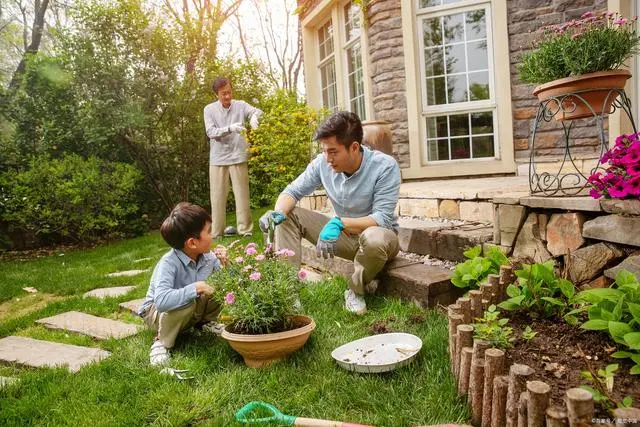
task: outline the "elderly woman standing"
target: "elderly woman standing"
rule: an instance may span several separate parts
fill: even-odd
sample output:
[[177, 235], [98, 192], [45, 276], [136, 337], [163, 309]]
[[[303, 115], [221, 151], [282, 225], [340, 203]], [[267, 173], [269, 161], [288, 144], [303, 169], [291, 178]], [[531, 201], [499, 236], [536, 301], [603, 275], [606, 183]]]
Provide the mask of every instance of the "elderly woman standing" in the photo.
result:
[[247, 143], [243, 133], [245, 131], [244, 122], [248, 121], [253, 129], [257, 128], [262, 111], [243, 101], [232, 99], [232, 86], [230, 80], [225, 77], [218, 77], [213, 83], [213, 89], [219, 99], [204, 108], [204, 121], [207, 135], [210, 140], [210, 191], [212, 215], [212, 234], [214, 238], [223, 234], [225, 230], [225, 221], [226, 207], [230, 177], [235, 200], [237, 223], [237, 232], [243, 236], [251, 236], [253, 227], [249, 201], [249, 188]]

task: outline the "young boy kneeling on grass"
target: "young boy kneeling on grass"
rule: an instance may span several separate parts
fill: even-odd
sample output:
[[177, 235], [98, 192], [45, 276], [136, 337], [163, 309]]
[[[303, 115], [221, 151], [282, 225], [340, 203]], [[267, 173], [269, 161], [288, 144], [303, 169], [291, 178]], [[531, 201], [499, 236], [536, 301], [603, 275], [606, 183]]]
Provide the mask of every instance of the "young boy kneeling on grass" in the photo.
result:
[[221, 308], [219, 304], [210, 299], [213, 295], [214, 289], [203, 281], [213, 273], [221, 268], [221, 264], [211, 250], [211, 217], [202, 207], [188, 203], [179, 203], [161, 225], [161, 234], [165, 241], [173, 248], [165, 254], [155, 266], [145, 300], [137, 313], [144, 319], [145, 323], [158, 333], [150, 350], [150, 364], [155, 365], [167, 364], [169, 360], [168, 349], [173, 347], [178, 333], [190, 327], [212, 321], [216, 318]]

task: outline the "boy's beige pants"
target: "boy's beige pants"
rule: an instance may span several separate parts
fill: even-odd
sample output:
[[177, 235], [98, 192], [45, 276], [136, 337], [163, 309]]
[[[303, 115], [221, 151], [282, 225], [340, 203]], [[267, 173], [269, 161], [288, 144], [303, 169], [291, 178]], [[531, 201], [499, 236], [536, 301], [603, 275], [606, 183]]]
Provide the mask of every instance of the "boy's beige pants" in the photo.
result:
[[[399, 251], [398, 237], [394, 231], [383, 227], [375, 226], [368, 228], [358, 235], [342, 232], [337, 242], [336, 255], [342, 258], [353, 260], [355, 271], [349, 279], [349, 287], [356, 293], [361, 295], [365, 293], [365, 285], [375, 278], [387, 262], [395, 257]], [[294, 257], [289, 258], [290, 262], [299, 268], [301, 261], [301, 238], [303, 237], [316, 245], [321, 230], [330, 218], [316, 212], [302, 208], [296, 207], [287, 217], [286, 221], [277, 226], [275, 230], [275, 242], [276, 250], [285, 248], [292, 249], [295, 253]], [[330, 259], [324, 262], [332, 262]]]
[[237, 230], [240, 235], [253, 232], [253, 225], [251, 211], [249, 205], [249, 186], [248, 165], [246, 162], [238, 164], [220, 166], [210, 165], [210, 192], [212, 215], [212, 236], [217, 237], [223, 235], [225, 225], [227, 200], [229, 189], [229, 178], [231, 181], [235, 202], [237, 225]]
[[184, 330], [198, 323], [205, 323], [209, 321], [215, 320], [221, 309], [221, 307], [218, 303], [203, 296], [200, 296], [193, 302], [186, 306], [167, 312], [158, 312], [154, 303], [147, 311], [143, 318], [145, 323], [152, 329], [158, 333], [158, 338], [162, 343], [165, 348], [172, 348], [179, 333]]

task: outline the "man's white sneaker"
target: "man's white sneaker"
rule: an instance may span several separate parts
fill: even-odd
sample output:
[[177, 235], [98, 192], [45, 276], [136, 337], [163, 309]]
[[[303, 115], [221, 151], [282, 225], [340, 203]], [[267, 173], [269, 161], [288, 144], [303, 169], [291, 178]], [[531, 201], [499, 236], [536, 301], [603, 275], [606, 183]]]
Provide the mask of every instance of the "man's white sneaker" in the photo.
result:
[[365, 300], [363, 296], [356, 294], [353, 290], [349, 289], [344, 292], [345, 300], [345, 308], [350, 312], [359, 315], [366, 313], [367, 309]]
[[366, 293], [372, 294], [375, 293], [379, 286], [379, 279], [374, 279], [365, 285], [365, 289]]
[[168, 350], [163, 345], [160, 340], [155, 340], [151, 347], [150, 354], [150, 363], [152, 366], [156, 366], [165, 365], [169, 363], [170, 358]]

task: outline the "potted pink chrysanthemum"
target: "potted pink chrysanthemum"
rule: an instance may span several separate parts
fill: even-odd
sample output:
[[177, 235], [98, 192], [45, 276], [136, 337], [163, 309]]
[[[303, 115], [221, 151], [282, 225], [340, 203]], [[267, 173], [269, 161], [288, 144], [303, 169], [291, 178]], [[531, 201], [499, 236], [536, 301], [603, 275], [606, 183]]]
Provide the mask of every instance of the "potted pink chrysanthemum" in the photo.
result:
[[226, 251], [227, 265], [209, 277], [208, 281], [216, 290], [216, 297], [223, 307], [219, 317], [227, 323], [222, 335], [238, 353], [242, 355], [246, 364], [251, 367], [260, 367], [284, 358], [302, 347], [315, 327], [313, 318], [300, 314], [299, 290], [303, 287], [305, 271], [296, 271], [286, 258], [293, 256], [294, 252], [288, 249], [273, 251], [269, 245], [263, 252], [253, 242], [242, 248], [237, 241], [225, 248], [218, 247], [216, 251]]
[[590, 195], [595, 198], [603, 198], [624, 199], [629, 198], [636, 199], [640, 199], [640, 132], [635, 134], [623, 135], [616, 138], [615, 145], [603, 155], [600, 161], [602, 165], [605, 169], [597, 171], [588, 178], [588, 181], [591, 186]]

